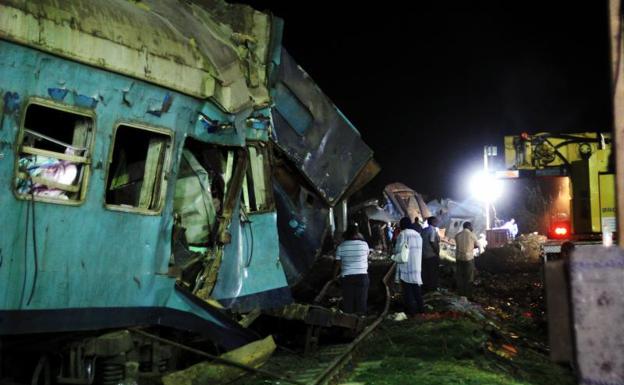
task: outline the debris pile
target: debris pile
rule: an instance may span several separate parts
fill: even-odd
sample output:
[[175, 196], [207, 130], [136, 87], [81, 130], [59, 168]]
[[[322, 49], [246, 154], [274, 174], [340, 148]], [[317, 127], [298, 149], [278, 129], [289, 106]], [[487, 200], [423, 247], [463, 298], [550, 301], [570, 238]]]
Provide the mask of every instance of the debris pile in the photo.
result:
[[546, 240], [545, 236], [534, 233], [530, 234], [523, 234], [510, 243], [506, 244], [502, 247], [486, 248], [485, 252], [476, 259], [476, 264], [479, 269], [494, 273], [507, 272], [524, 272], [537, 270], [541, 265], [542, 246]]
[[483, 306], [485, 311], [494, 316], [508, 328], [518, 333], [529, 337], [534, 340], [533, 346], [542, 351], [547, 351], [546, 343], [546, 316], [544, 294], [545, 296], [544, 285], [540, 271], [517, 273], [490, 273], [486, 271], [479, 271], [478, 278], [475, 284], [475, 300]]

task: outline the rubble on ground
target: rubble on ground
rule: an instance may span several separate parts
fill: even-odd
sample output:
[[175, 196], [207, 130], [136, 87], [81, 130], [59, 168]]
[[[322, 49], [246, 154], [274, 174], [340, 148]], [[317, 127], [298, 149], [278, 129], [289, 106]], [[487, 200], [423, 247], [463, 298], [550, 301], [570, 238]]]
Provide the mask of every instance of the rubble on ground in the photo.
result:
[[523, 272], [536, 270], [540, 268], [541, 262], [542, 246], [546, 240], [545, 236], [533, 233], [534, 234], [522, 234], [511, 242], [500, 247], [486, 248], [485, 252], [476, 259], [476, 264], [478, 269], [494, 273], [503, 272]]
[[[423, 383], [435, 385], [454, 383], [478, 384], [551, 385], [571, 385], [576, 382], [570, 369], [550, 362], [545, 337], [543, 297], [543, 286], [538, 272], [526, 273], [494, 274], [479, 271], [474, 302], [456, 295], [450, 290], [442, 290], [424, 295], [428, 312], [419, 317], [396, 322], [401, 310], [401, 304], [396, 302], [393, 316], [383, 323], [380, 331], [373, 336], [360, 353], [362, 361], [348, 379], [352, 382], [373, 383], [379, 385]], [[444, 273], [447, 282], [449, 277]]]

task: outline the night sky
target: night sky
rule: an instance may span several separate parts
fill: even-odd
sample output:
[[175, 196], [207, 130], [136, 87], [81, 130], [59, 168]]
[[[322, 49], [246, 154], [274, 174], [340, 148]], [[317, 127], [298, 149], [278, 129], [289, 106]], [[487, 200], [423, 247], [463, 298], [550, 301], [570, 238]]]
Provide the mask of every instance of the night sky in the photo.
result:
[[466, 176], [482, 166], [483, 145], [498, 145], [501, 152], [504, 134], [551, 132], [609, 131], [611, 123], [609, 71], [609, 46], [607, 1], [574, 2], [510, 1], [429, 2], [407, 6], [408, 2], [378, 1], [375, 6], [352, 2], [350, 9], [344, 8], [345, 2], [260, 1], [243, 1], [260, 10], [269, 11], [285, 20], [284, 46], [360, 131], [364, 139], [373, 149], [382, 171], [367, 188], [367, 194], [379, 194], [386, 183], [400, 181], [429, 197], [449, 197], [460, 199], [467, 197]]

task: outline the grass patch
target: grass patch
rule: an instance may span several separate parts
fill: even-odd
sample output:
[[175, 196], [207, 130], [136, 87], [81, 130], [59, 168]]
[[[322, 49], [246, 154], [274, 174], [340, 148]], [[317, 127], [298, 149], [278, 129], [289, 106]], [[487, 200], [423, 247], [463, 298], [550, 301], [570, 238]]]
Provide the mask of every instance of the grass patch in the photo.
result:
[[378, 361], [376, 365], [364, 365], [349, 376], [348, 381], [379, 385], [423, 384], [432, 385], [442, 384], [519, 385], [570, 385], [575, 384], [574, 378], [569, 371], [549, 361], [548, 357], [518, 345], [518, 354], [511, 359], [498, 356], [487, 349], [487, 343], [495, 340], [495, 336], [490, 335], [480, 323], [467, 318], [420, 322], [409, 321], [399, 322], [386, 321], [375, 335], [360, 349], [359, 362]]

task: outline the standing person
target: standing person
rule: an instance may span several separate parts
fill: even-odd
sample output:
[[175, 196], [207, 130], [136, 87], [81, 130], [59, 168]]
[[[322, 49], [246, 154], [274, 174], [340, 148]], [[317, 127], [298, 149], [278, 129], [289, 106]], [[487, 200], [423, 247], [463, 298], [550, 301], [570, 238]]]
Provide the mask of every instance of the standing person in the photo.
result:
[[397, 264], [398, 271], [398, 275], [402, 288], [406, 309], [407, 316], [413, 317], [417, 314], [424, 313], [424, 304], [420, 286], [422, 285], [421, 272], [422, 248], [422, 239], [419, 233], [413, 229], [410, 218], [405, 217], [400, 220], [400, 225], [401, 231], [396, 241], [394, 253], [400, 252], [402, 245], [407, 242], [409, 249], [408, 263]]
[[401, 230], [400, 227], [400, 225], [394, 224], [393, 227], [392, 237], [391, 242], [392, 248], [393, 250], [396, 244], [396, 241]]
[[428, 226], [422, 230], [421, 234], [422, 240], [422, 268], [423, 292], [435, 291], [438, 288], [439, 276], [440, 250], [440, 237], [438, 231], [438, 219], [434, 216], [427, 218]]
[[471, 222], [465, 222], [463, 225], [463, 230], [455, 235], [456, 248], [456, 279], [458, 292], [459, 294], [468, 298], [472, 298], [472, 286], [474, 279], [475, 266], [474, 261], [474, 250], [477, 246], [478, 239], [473, 232], [473, 228]]
[[359, 232], [357, 226], [352, 224], [348, 226], [343, 236], [344, 241], [338, 245], [336, 252], [336, 264], [335, 275], [340, 271], [342, 289], [343, 291], [343, 311], [346, 313], [354, 313], [360, 315], [366, 315], [369, 283], [369, 278], [367, 273], [368, 265], [368, 258], [370, 251], [369, 247], [363, 237]]
[[419, 234], [421, 233], [423, 229], [420, 223], [420, 217], [416, 216], [414, 219], [414, 221], [412, 224], [411, 228], [418, 232]]

